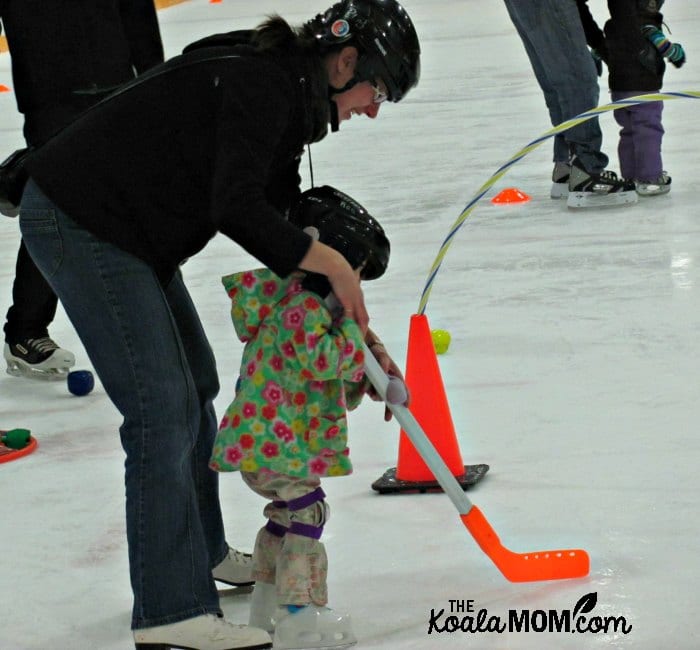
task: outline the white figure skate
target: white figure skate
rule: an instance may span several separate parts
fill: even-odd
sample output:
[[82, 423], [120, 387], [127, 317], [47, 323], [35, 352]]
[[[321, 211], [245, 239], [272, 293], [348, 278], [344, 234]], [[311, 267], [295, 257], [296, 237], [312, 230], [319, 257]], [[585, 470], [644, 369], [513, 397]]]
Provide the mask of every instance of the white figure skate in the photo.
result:
[[248, 586], [254, 584], [252, 576], [252, 555], [249, 553], [245, 553], [229, 547], [226, 557], [212, 570], [212, 574], [215, 580], [222, 582], [235, 587]]
[[270, 636], [265, 631], [241, 625], [233, 624], [213, 614], [206, 614], [173, 623], [149, 628], [137, 629], [133, 631], [136, 650], [194, 649], [203, 650], [260, 650], [272, 647]]

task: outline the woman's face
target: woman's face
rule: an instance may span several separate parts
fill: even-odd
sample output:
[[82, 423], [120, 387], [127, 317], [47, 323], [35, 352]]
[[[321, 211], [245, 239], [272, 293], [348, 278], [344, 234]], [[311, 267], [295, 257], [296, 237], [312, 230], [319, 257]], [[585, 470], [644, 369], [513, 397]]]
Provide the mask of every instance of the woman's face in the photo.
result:
[[387, 95], [386, 89], [381, 81], [377, 80], [376, 84], [365, 81], [356, 84], [346, 91], [333, 95], [332, 98], [337, 104], [339, 121], [349, 120], [354, 115], [365, 115], [372, 119], [376, 118], [379, 112], [381, 103], [385, 100]]

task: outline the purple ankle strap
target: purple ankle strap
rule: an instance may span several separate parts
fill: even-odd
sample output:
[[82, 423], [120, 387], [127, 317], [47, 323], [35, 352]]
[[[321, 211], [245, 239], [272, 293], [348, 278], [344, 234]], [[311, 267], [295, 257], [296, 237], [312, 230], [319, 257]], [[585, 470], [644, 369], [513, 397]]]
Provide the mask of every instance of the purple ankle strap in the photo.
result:
[[287, 501], [287, 506], [290, 511], [298, 511], [323, 500], [326, 495], [322, 488], [319, 487], [311, 492], [298, 498]]
[[284, 537], [288, 530], [285, 526], [271, 520], [268, 520], [264, 528], [272, 535], [278, 537]]
[[289, 531], [290, 533], [318, 540], [321, 536], [323, 531], [323, 526], [318, 527], [298, 522], [292, 522]]

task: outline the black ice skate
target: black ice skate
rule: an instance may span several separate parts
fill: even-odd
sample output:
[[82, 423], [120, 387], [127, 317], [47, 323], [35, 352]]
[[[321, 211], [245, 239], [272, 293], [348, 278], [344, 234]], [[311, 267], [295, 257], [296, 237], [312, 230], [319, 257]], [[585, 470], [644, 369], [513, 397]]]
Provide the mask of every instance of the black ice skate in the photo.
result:
[[614, 172], [605, 170], [598, 174], [592, 174], [585, 170], [578, 159], [574, 157], [572, 161], [568, 187], [569, 191], [566, 205], [571, 208], [582, 208], [607, 207], [635, 203], [637, 199], [637, 194], [634, 182], [618, 178]]
[[553, 199], [567, 198], [569, 191], [569, 182], [571, 167], [570, 163], [566, 162], [556, 162], [553, 169], [552, 176], [552, 185], [550, 193], [550, 197]]
[[61, 348], [48, 336], [36, 339], [25, 339], [17, 343], [5, 344], [4, 349], [4, 356], [7, 363], [7, 373], [13, 376], [21, 376], [40, 379], [65, 379], [70, 368], [74, 366], [75, 360], [73, 353]]

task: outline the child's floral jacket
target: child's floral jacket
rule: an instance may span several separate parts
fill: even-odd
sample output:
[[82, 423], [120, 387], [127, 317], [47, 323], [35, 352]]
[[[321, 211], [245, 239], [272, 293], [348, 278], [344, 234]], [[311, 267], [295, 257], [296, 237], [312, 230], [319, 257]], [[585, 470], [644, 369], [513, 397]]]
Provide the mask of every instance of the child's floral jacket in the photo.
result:
[[263, 468], [295, 477], [345, 475], [352, 471], [347, 444], [346, 408], [356, 408], [368, 386], [364, 373], [364, 356], [361, 345], [363, 335], [353, 320], [343, 317], [334, 323], [329, 311], [317, 294], [304, 290], [298, 274], [282, 280], [267, 268], [225, 276], [222, 280], [232, 302], [232, 318], [237, 335], [246, 344], [243, 354], [238, 392], [222, 420], [214, 445], [210, 466], [217, 471], [257, 471]]

